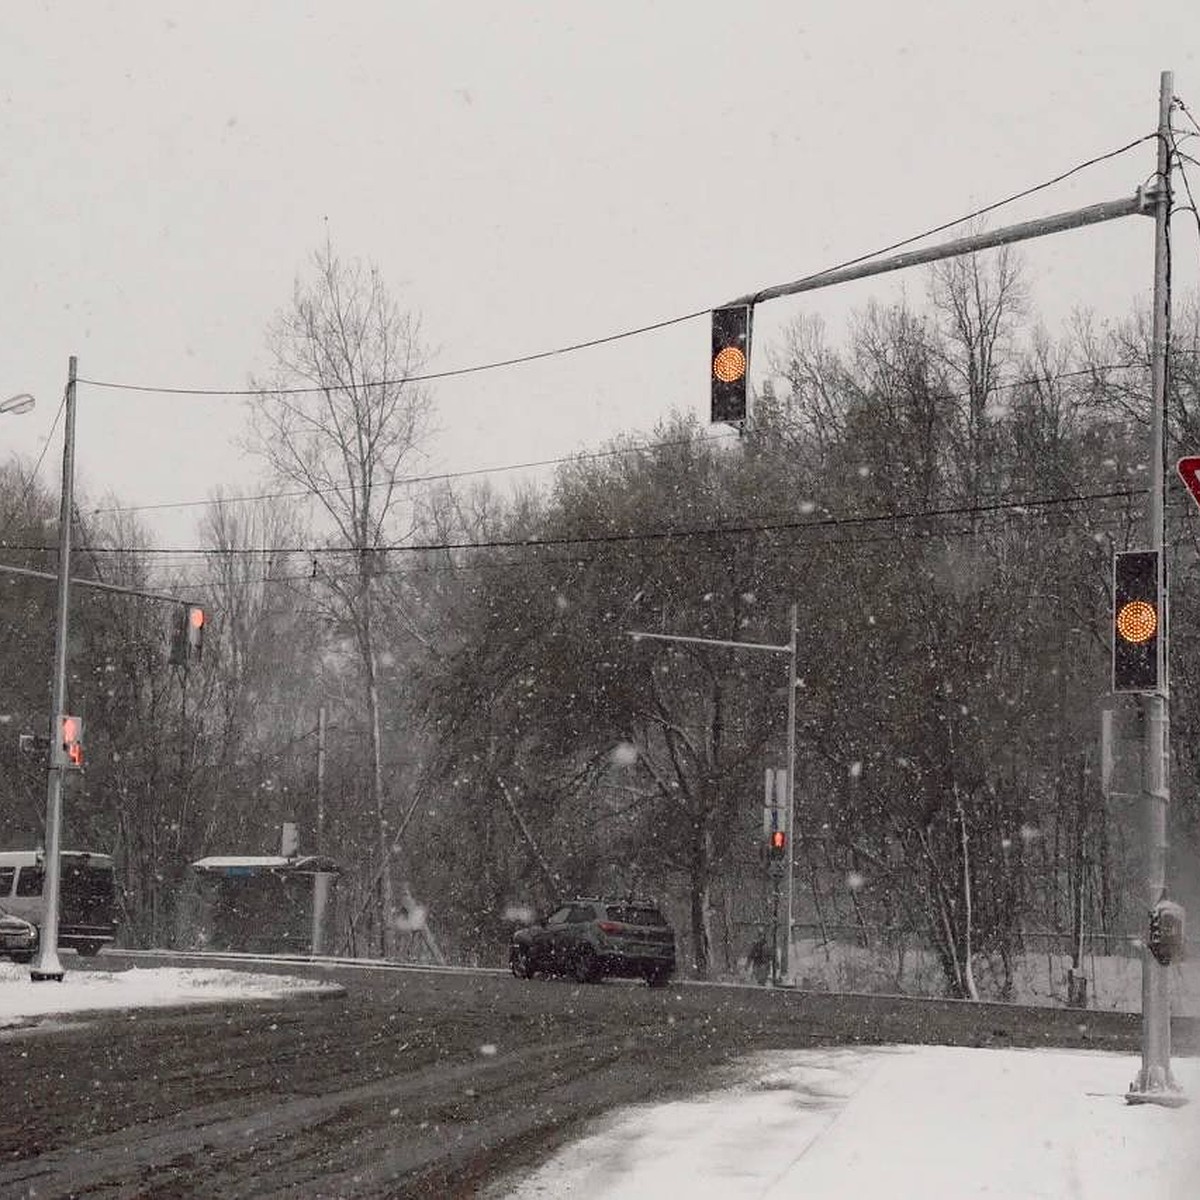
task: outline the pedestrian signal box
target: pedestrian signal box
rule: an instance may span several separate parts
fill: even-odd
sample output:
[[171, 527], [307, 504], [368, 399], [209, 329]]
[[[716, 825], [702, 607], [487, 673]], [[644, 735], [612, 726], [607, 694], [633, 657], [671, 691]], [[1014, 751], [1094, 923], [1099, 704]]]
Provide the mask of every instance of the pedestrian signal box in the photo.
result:
[[54, 748], [54, 762], [56, 766], [79, 769], [83, 767], [83, 722], [78, 716], [62, 715], [59, 719], [59, 736]]

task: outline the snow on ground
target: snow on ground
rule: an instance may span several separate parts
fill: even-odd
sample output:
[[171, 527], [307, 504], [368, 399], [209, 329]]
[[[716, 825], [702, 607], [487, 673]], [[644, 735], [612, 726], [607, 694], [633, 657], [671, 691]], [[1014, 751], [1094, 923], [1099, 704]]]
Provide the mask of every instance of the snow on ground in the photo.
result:
[[[1127, 1105], [1123, 1096], [1140, 1068], [1139, 1056], [1086, 1051], [982, 1049], [898, 1046], [763, 1052], [744, 1057], [726, 1071], [718, 1089], [685, 1100], [620, 1109], [590, 1126], [583, 1136], [523, 1180], [511, 1180], [488, 1190], [489, 1200], [638, 1200], [675, 1194], [693, 1200], [834, 1200], [877, 1196], [895, 1200], [1126, 1200], [1196, 1200], [1200, 1195], [1200, 1059], [1174, 1059], [1175, 1076], [1192, 1103], [1180, 1109]], [[28, 967], [0, 962], [0, 1032], [37, 1018], [86, 1011], [274, 998], [300, 993], [340, 991], [339, 985], [293, 977], [208, 968], [137, 968], [119, 971], [68, 970], [62, 982], [31, 982]]]
[[1126, 1105], [1124, 1094], [1140, 1067], [1140, 1057], [1087, 1051], [903, 1047], [849, 1048], [761, 1053], [742, 1059], [726, 1088], [687, 1100], [621, 1110], [594, 1124], [587, 1134], [521, 1182], [509, 1182], [488, 1192], [489, 1200], [639, 1200], [673, 1194], [697, 1200], [887, 1198], [891, 1200], [1036, 1200], [1196, 1200], [1200, 1195], [1200, 1059], [1174, 1060], [1175, 1077], [1195, 1103], [1181, 1109]]
[[29, 966], [0, 961], [0, 1028], [27, 1023], [30, 1018], [95, 1010], [172, 1006], [233, 1000], [282, 998], [287, 995], [321, 993], [339, 994], [344, 990], [340, 985], [301, 978], [210, 968], [135, 968], [118, 971], [96, 970], [66, 970], [62, 981], [31, 981]]

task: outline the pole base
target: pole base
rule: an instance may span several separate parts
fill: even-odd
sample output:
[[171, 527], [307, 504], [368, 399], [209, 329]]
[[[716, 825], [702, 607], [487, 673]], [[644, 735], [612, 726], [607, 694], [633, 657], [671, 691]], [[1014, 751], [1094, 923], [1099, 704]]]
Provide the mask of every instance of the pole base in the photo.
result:
[[57, 954], [52, 947], [48, 947], [44, 950], [37, 952], [30, 968], [30, 977], [33, 982], [52, 981], [61, 982], [65, 973]]
[[1168, 1068], [1155, 1067], [1148, 1070], [1143, 1069], [1132, 1083], [1125, 1097], [1127, 1105], [1148, 1104], [1174, 1108], [1183, 1107], [1189, 1103], [1189, 1099], [1171, 1076]]

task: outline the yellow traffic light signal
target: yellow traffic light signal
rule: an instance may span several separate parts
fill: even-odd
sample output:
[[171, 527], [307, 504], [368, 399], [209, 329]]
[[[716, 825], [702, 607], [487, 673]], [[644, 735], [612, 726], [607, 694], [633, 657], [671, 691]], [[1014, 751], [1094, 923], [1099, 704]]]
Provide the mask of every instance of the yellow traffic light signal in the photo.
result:
[[1122, 606], [1116, 616], [1116, 626], [1118, 634], [1124, 641], [1139, 645], [1145, 643], [1157, 633], [1158, 621], [1156, 607], [1142, 600], [1133, 600]]
[[741, 421], [745, 419], [747, 406], [747, 379], [750, 345], [751, 308], [747, 305], [738, 305], [712, 310], [711, 402], [711, 421], [716, 422]]

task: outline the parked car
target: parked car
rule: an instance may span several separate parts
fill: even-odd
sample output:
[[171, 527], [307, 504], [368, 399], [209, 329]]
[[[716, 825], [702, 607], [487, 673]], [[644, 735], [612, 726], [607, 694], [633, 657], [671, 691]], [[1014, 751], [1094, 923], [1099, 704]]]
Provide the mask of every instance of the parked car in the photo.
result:
[[571, 975], [581, 983], [597, 982], [606, 976], [644, 978], [651, 987], [663, 987], [676, 969], [675, 933], [654, 901], [584, 897], [566, 902], [540, 921], [515, 931], [510, 944], [510, 968], [516, 977], [526, 979], [538, 974]]
[[30, 962], [38, 943], [38, 931], [37, 926], [0, 907], [0, 955], [6, 955], [17, 962]]

